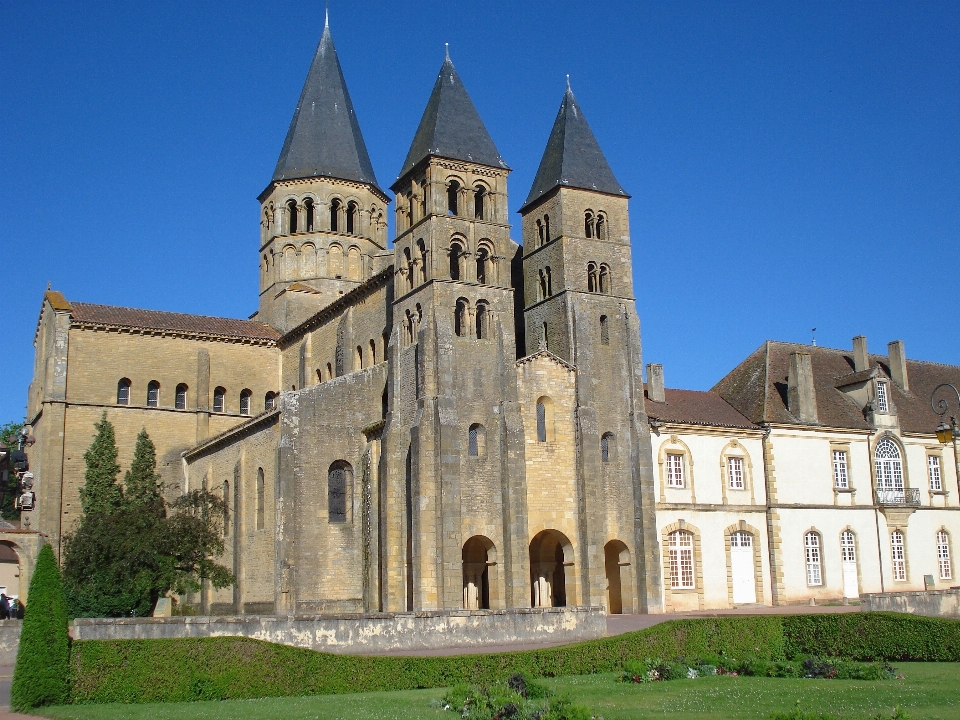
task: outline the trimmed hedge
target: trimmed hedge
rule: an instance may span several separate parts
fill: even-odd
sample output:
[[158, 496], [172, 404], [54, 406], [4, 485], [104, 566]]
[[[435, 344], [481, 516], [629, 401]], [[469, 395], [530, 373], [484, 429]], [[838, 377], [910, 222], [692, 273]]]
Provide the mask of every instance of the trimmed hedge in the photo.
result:
[[620, 671], [627, 660], [651, 657], [700, 657], [710, 654], [778, 659], [804, 654], [831, 655], [863, 660], [960, 660], [960, 621], [886, 613], [854, 613], [842, 615], [786, 616], [736, 616], [668, 621], [643, 631], [549, 649], [493, 654], [431, 657], [388, 657], [337, 655], [236, 637], [160, 640], [83, 641], [73, 643], [74, 702], [82, 703], [178, 701], [342, 693], [428, 688], [502, 681], [517, 672], [532, 678]]

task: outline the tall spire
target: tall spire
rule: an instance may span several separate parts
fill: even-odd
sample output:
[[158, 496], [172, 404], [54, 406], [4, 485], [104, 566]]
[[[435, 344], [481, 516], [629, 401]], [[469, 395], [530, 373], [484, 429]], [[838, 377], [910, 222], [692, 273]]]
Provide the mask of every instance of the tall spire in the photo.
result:
[[567, 75], [567, 85], [563, 99], [530, 192], [524, 204], [525, 207], [558, 186], [572, 187], [629, 197], [615, 177], [574, 96]]
[[329, 27], [329, 19], [327, 13], [323, 32], [310, 68], [273, 176], [273, 181], [325, 176], [370, 184], [376, 187], [377, 182], [344, 79]]
[[507, 168], [452, 63], [447, 46], [446, 55], [408, 154], [399, 174], [401, 176], [426, 157], [433, 155], [491, 166]]

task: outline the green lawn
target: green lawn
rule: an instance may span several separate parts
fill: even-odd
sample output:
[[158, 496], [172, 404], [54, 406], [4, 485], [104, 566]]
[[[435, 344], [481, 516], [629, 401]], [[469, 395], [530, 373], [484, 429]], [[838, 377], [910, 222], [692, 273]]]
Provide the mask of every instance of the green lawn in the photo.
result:
[[[960, 717], [960, 663], [896, 663], [897, 670], [907, 676], [904, 680], [873, 681], [809, 680], [717, 677], [639, 685], [619, 683], [615, 674], [561, 677], [545, 681], [609, 720], [659, 718], [696, 718], [700, 720], [766, 718], [775, 710], [790, 710], [799, 698], [805, 709], [829, 713], [845, 720], [871, 720], [880, 711], [888, 717], [895, 705], [907, 710], [913, 720], [938, 719], [946, 720]], [[431, 709], [429, 702], [444, 695], [441, 689], [354, 694], [167, 704], [69, 706], [45, 709], [42, 716], [57, 719], [189, 720], [193, 718], [215, 720], [328, 720], [412, 720], [429, 719], [458, 720], [456, 713]]]

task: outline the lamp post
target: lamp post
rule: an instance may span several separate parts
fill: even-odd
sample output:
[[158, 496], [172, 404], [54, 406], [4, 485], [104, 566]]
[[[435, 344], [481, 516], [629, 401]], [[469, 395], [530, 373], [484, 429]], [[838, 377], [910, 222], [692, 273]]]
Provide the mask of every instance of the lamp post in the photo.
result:
[[948, 398], [941, 397], [938, 400], [936, 396], [941, 389], [948, 388], [952, 390], [957, 399], [958, 408], [960, 408], [960, 392], [952, 383], [942, 383], [935, 388], [931, 395], [931, 406], [933, 410], [940, 418], [940, 422], [935, 430], [937, 438], [942, 444], [946, 444], [952, 440], [955, 447], [956, 445], [957, 427], [956, 416], [951, 413], [949, 426], [945, 421], [944, 417], [949, 409]]

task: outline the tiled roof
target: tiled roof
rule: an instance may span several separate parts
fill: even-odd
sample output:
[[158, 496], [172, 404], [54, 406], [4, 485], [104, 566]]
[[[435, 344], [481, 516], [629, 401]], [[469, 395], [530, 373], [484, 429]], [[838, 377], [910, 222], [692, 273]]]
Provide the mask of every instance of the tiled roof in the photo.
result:
[[[852, 351], [772, 341], [768, 341], [719, 382], [713, 389], [750, 420], [757, 423], [805, 424], [789, 412], [787, 404], [787, 387], [790, 356], [795, 351], [810, 353], [817, 407], [818, 424], [833, 427], [868, 430], [872, 428], [857, 405], [839, 388], [851, 383], [866, 381], [874, 370], [889, 380], [891, 376], [887, 355], [869, 355], [870, 370], [855, 373]], [[889, 384], [890, 394], [903, 431], [932, 434], [938, 420], [930, 405], [930, 395], [937, 385], [947, 382], [960, 386], [960, 367], [907, 359], [908, 392], [891, 380]]]
[[121, 307], [86, 303], [70, 302], [72, 323], [82, 324], [165, 331], [230, 338], [269, 341], [275, 341], [281, 336], [278, 331], [266, 324], [254, 321]]
[[648, 416], [664, 422], [748, 429], [757, 429], [756, 425], [742, 415], [716, 392], [673, 389], [665, 389], [665, 403], [655, 402], [647, 397], [645, 406]]

